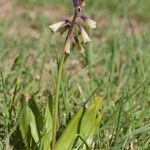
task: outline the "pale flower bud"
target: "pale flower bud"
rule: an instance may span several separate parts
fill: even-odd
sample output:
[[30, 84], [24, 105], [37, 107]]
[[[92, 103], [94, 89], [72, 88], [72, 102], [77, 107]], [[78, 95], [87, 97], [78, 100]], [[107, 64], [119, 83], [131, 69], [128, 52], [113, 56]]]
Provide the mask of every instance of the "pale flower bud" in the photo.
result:
[[49, 26], [50, 29], [53, 33], [57, 31], [67, 23], [67, 21], [65, 20], [60, 22], [59, 22]]
[[84, 28], [81, 26], [80, 25], [80, 30], [82, 38], [83, 38], [84, 44], [91, 42], [91, 40]]
[[86, 16], [82, 16], [84, 15], [80, 16], [88, 25], [91, 29], [97, 28], [96, 27], [96, 21], [93, 20]]

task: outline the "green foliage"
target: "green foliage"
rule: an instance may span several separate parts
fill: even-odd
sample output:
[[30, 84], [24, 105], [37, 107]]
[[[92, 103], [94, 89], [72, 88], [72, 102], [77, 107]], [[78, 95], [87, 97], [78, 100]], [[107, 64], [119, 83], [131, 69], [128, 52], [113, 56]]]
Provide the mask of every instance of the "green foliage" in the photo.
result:
[[[22, 114], [19, 121], [19, 129], [20, 129], [23, 141], [26, 147], [26, 149], [28, 149], [36, 147], [39, 149], [50, 149], [50, 147], [52, 139], [52, 125], [53, 120], [52, 115], [50, 109], [49, 102], [47, 102], [47, 105], [45, 109], [45, 113], [43, 117], [42, 117], [37, 105], [33, 97], [27, 101], [24, 100], [26, 99], [21, 98], [20, 109], [24, 109], [24, 113], [22, 113]], [[86, 142], [86, 143], [90, 145], [94, 137], [97, 128], [100, 124], [101, 119], [101, 115], [102, 115], [100, 111], [102, 108], [102, 101], [103, 101], [101, 97], [95, 97], [89, 101], [92, 103], [88, 105], [90, 106], [82, 106], [69, 121], [59, 138], [56, 144], [56, 150], [66, 150], [72, 149], [73, 145], [75, 146], [75, 142], [78, 145], [83, 145], [83, 142], [77, 142], [77, 139], [80, 135]], [[34, 104], [34, 107], [31, 105]]]
[[[102, 98], [100, 97], [94, 97], [91, 101], [91, 102], [90, 106], [86, 106], [79, 108], [79, 110], [78, 111], [70, 121], [63, 132], [58, 141], [56, 144], [56, 149], [59, 150], [69, 150], [73, 148], [73, 146], [77, 145], [81, 147], [80, 145], [84, 143], [86, 143], [86, 145], [90, 145], [88, 147], [90, 146], [92, 142], [97, 128], [100, 124], [102, 114], [100, 111], [102, 107]], [[78, 141], [79, 137], [83, 137], [80, 139], [84, 139], [84, 141]]]

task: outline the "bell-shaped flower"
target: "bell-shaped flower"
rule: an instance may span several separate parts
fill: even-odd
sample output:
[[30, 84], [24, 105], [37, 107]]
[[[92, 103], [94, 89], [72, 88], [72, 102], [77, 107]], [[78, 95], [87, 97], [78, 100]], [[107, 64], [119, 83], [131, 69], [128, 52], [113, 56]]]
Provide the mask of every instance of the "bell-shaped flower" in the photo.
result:
[[79, 52], [83, 53], [85, 50], [79, 40], [77, 36], [75, 36], [74, 39], [75, 40], [75, 44], [76, 44], [79, 51]]
[[80, 16], [82, 20], [83, 19], [88, 25], [91, 29], [97, 28], [96, 27], [96, 21], [93, 20], [86, 16], [82, 15]]
[[81, 35], [83, 39], [84, 43], [85, 44], [91, 42], [91, 40], [84, 28], [81, 26], [79, 26]]
[[65, 26], [68, 21], [66, 20], [62, 21], [61, 21], [52, 25], [49, 26], [50, 29], [53, 33], [59, 30], [60, 28]]
[[62, 27], [57, 31], [61, 33], [59, 34], [63, 34], [64, 33], [69, 29], [70, 25], [66, 24], [66, 25]]
[[68, 54], [69, 52], [70, 54], [71, 47], [73, 40], [72, 42], [72, 37], [68, 37], [66, 40], [64, 48], [64, 52]]

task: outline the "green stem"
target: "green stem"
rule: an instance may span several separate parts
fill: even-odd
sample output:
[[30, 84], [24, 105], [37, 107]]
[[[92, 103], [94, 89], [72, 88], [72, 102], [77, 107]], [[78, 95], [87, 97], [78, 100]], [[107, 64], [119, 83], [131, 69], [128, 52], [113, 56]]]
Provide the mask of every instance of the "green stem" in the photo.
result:
[[54, 108], [53, 123], [53, 131], [52, 146], [52, 150], [55, 150], [56, 144], [56, 136], [57, 128], [58, 116], [59, 102], [60, 88], [62, 76], [63, 66], [65, 59], [67, 54], [63, 53], [59, 64], [57, 77], [56, 90], [56, 95], [54, 104]]

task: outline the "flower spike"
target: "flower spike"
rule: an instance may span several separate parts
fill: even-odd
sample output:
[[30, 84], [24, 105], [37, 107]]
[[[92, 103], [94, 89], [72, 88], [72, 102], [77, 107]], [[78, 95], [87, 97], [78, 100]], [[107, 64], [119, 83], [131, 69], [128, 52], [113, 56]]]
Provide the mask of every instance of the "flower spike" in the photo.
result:
[[[89, 28], [93, 29], [96, 28], [96, 22], [88, 17], [81, 14], [82, 12], [82, 10], [85, 5], [85, 0], [72, 0], [74, 8], [74, 15], [72, 20], [71, 21], [67, 20], [61, 21], [59, 22], [49, 26], [50, 29], [53, 33], [58, 31], [61, 34], [66, 33], [67, 30], [67, 33], [66, 38], [64, 46], [64, 53], [70, 53], [71, 48], [73, 43], [74, 43], [79, 51], [83, 53], [84, 51], [84, 44], [91, 42], [91, 39], [87, 33], [83, 26], [79, 21], [78, 23], [78, 18], [81, 19], [86, 22], [89, 27]], [[79, 36], [81, 36], [83, 40], [83, 42], [81, 41], [80, 40]]]

